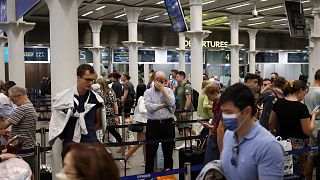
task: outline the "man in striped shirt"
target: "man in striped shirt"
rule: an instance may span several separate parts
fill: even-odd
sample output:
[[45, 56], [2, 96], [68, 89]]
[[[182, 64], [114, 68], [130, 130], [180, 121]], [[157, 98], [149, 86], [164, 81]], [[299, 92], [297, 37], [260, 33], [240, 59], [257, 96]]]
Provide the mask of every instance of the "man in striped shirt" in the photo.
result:
[[23, 145], [22, 149], [16, 153], [21, 157], [27, 162], [34, 173], [35, 163], [34, 149], [35, 141], [35, 134], [37, 115], [32, 103], [30, 101], [27, 96], [26, 89], [18, 86], [14, 86], [9, 89], [9, 96], [12, 101], [18, 106], [11, 115], [6, 119], [0, 120], [0, 130], [6, 129], [12, 124], [12, 130], [11, 135], [13, 137], [17, 135], [21, 136], [26, 137], [26, 141]]

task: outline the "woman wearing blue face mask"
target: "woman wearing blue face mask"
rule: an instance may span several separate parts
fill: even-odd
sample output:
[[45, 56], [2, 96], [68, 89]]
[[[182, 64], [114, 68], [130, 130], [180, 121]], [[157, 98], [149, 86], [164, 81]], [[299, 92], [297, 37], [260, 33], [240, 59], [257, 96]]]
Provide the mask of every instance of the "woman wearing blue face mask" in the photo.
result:
[[[290, 139], [292, 144], [292, 149], [300, 149], [307, 146], [308, 137], [312, 135], [313, 130], [316, 117], [317, 117], [318, 111], [314, 111], [310, 119], [310, 115], [306, 105], [300, 102], [304, 99], [304, 96], [308, 93], [308, 88], [305, 82], [298, 80], [293, 81], [287, 81], [283, 88], [283, 93], [285, 97], [277, 100], [273, 106], [269, 123], [270, 131], [274, 134], [283, 138], [281, 139]], [[305, 174], [307, 155], [306, 153], [302, 153], [297, 155], [293, 155], [293, 168], [294, 173], [301, 173]], [[275, 130], [278, 121], [279, 126], [279, 130], [277, 133]]]
[[222, 120], [225, 128], [227, 129], [223, 139], [223, 148], [221, 158], [223, 172], [228, 180], [246, 180], [267, 179], [278, 180], [283, 179], [283, 151], [281, 146], [271, 134], [257, 122], [254, 116], [255, 101], [253, 93], [245, 84], [237, 83], [226, 89], [221, 95], [220, 99], [222, 115]]

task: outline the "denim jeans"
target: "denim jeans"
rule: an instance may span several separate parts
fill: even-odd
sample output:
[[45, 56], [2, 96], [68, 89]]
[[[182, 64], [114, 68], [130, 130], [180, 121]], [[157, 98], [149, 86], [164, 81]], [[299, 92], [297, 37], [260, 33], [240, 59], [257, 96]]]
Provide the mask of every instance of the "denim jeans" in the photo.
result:
[[219, 160], [220, 158], [218, 146], [217, 142], [217, 138], [216, 137], [212, 137], [208, 136], [207, 141], [207, 145], [205, 153], [205, 164], [206, 164], [211, 161], [215, 160]]

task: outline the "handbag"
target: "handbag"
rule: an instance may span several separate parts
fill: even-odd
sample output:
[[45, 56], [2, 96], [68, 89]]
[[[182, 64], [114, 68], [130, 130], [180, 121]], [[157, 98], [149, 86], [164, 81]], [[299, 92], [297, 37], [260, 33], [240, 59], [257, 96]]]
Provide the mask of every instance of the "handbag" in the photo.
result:
[[139, 125], [139, 123], [136, 123], [134, 120], [134, 123], [129, 125], [128, 124], [128, 129], [133, 132], [143, 132], [143, 126]]
[[[292, 155], [284, 155], [284, 175], [289, 175], [293, 174], [293, 160]], [[292, 146], [291, 141], [290, 139], [284, 140], [279, 136], [275, 138], [277, 139], [277, 140], [282, 147], [283, 147], [284, 151], [290, 151], [292, 150]]]

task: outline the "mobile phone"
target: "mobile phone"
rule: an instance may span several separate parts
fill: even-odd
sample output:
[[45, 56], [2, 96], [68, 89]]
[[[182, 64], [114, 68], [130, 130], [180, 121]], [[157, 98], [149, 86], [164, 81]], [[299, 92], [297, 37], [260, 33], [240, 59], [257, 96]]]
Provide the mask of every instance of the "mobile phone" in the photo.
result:
[[313, 111], [314, 112], [320, 109], [320, 105], [316, 105]]

